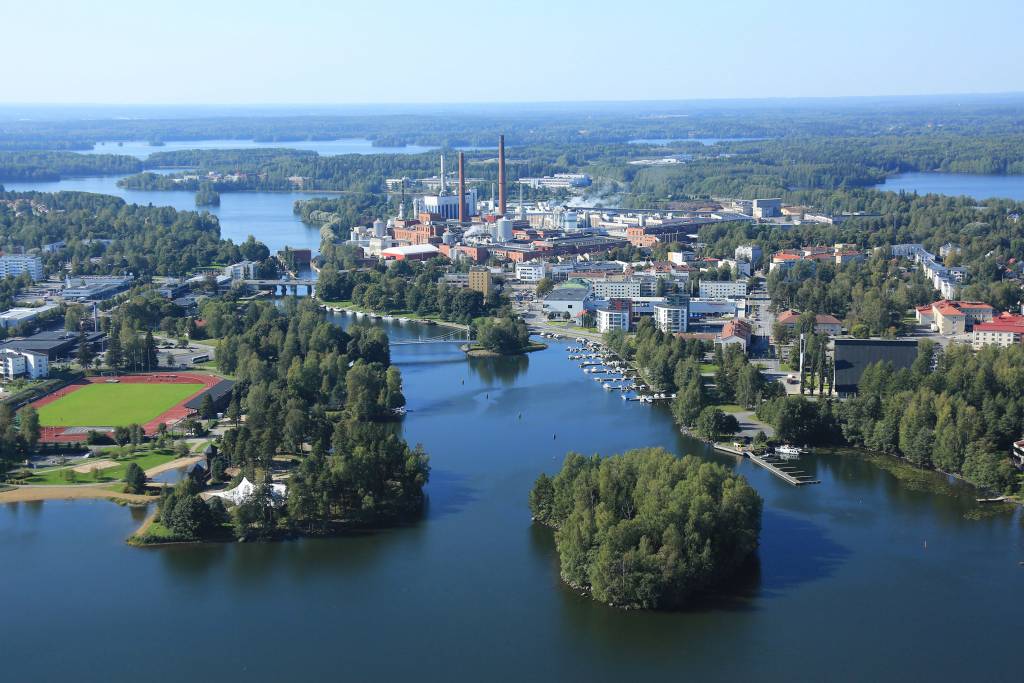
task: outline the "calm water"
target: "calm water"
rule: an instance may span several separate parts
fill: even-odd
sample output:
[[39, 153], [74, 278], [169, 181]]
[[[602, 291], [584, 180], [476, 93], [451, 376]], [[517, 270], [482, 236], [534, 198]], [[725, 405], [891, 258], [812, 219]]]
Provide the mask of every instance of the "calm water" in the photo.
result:
[[692, 142], [699, 143], [705, 146], [711, 146], [723, 142], [735, 142], [763, 140], [768, 138], [747, 137], [721, 138], [707, 137], [709, 138], [667, 138], [645, 139], [638, 139], [630, 140], [629, 144], [664, 146], [679, 143]]
[[[806, 460], [823, 484], [796, 490], [746, 462], [737, 465], [766, 500], [759, 571], [728, 595], [686, 613], [660, 614], [615, 611], [577, 595], [561, 586], [551, 533], [531, 525], [526, 498], [537, 472], [557, 470], [567, 449], [606, 453], [655, 444], [736, 465], [679, 436], [663, 410], [622, 401], [589, 380], [558, 344], [527, 358], [467, 361], [452, 345], [394, 346], [393, 355], [403, 372], [410, 409], [403, 426], [408, 440], [424, 444], [433, 459], [428, 514], [415, 526], [352, 538], [140, 550], [123, 545], [141, 513], [104, 502], [58, 502], [0, 507], [0, 584], [6, 587], [0, 632], [7, 680], [125, 678], [145, 668], [147, 679], [159, 681], [230, 679], [265, 680], [719, 680], [1020, 680], [1017, 607], [1024, 599], [1024, 552], [1019, 518], [966, 521], [970, 491], [961, 499], [910, 491], [882, 471], [856, 459], [824, 456]], [[438, 336], [439, 328], [390, 324], [393, 338]], [[126, 624], [144, 622], [147, 635], [123, 642]], [[116, 666], [82, 668], [102, 653], [114, 654]]]
[[969, 196], [979, 200], [993, 198], [1006, 198], [1016, 200], [1024, 200], [1024, 176], [1010, 176], [975, 174], [931, 173], [907, 173], [888, 177], [884, 183], [874, 186], [878, 190], [899, 192], [903, 191], [924, 194], [932, 193], [954, 196]]
[[161, 146], [152, 146], [145, 141], [99, 142], [91, 149], [81, 153], [130, 155], [140, 159], [145, 159], [155, 152], [199, 149], [208, 150], [278, 148], [305, 150], [314, 151], [321, 155], [362, 154], [417, 154], [429, 151], [436, 148], [416, 145], [409, 145], [401, 147], [374, 147], [371, 140], [359, 138], [344, 138], [346, 139], [266, 142], [251, 140], [223, 140], [168, 141]]
[[307, 248], [318, 251], [320, 241], [319, 230], [303, 223], [293, 211], [294, 200], [323, 196], [311, 193], [231, 192], [221, 193], [221, 206], [196, 208], [193, 192], [175, 191], [138, 191], [118, 187], [116, 183], [121, 176], [104, 176], [87, 178], [71, 178], [48, 182], [3, 182], [4, 188], [9, 191], [33, 191], [47, 192], [74, 191], [91, 192], [118, 196], [129, 202], [145, 205], [171, 206], [179, 210], [205, 210], [219, 217], [221, 228], [221, 237], [240, 243], [251, 234], [264, 243], [274, 252], [287, 245], [293, 248]]

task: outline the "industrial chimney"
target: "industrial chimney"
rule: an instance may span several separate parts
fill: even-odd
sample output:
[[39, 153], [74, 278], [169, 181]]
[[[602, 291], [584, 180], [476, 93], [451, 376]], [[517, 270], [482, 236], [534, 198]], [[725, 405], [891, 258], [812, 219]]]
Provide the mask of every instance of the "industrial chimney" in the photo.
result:
[[506, 179], [505, 160], [504, 135], [499, 135], [498, 183], [499, 187], [498, 204], [498, 214], [502, 216], [506, 216]]
[[466, 208], [465, 187], [464, 162], [464, 153], [460, 151], [458, 159], [458, 196], [459, 200], [458, 213], [458, 218], [460, 223], [465, 223], [465, 217]]

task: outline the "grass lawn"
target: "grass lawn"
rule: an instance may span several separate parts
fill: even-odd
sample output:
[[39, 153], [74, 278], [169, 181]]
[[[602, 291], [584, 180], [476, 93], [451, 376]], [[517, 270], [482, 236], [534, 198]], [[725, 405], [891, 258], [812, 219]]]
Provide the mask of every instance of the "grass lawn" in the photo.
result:
[[97, 383], [83, 387], [39, 409], [40, 424], [45, 427], [52, 426], [113, 427], [148, 422], [203, 388], [203, 384], [163, 384]]
[[718, 367], [716, 364], [708, 363], [700, 363], [700, 373], [713, 373], [717, 371]]
[[[137, 464], [144, 470], [160, 465], [175, 459], [176, 455], [169, 451], [156, 451], [145, 453], [117, 461], [117, 466], [93, 472], [81, 473], [76, 472], [71, 476], [72, 467], [53, 468], [39, 471], [23, 483], [32, 484], [46, 484], [57, 485], [73, 483], [85, 483], [118, 481], [123, 479], [129, 464], [133, 462]], [[75, 466], [88, 466], [88, 459]], [[96, 460], [105, 459], [101, 457]]]
[[747, 411], [748, 409], [742, 406], [735, 404], [721, 404], [713, 406], [720, 409], [726, 413], [737, 413]]

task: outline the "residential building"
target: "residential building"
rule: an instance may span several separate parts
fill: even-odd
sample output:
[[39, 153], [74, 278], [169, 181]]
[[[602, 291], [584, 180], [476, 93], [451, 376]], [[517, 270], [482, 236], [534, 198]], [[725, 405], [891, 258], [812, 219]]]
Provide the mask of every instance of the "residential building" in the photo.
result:
[[1006, 312], [994, 318], [989, 322], [982, 322], [974, 324], [972, 334], [972, 346], [976, 349], [991, 345], [1005, 347], [1021, 344], [1024, 337], [1024, 315], [1020, 315]]
[[596, 310], [597, 329], [601, 334], [616, 330], [629, 331], [632, 317], [632, 308], [630, 299], [612, 298], [607, 303], [607, 307], [601, 307]]
[[18, 351], [18, 350], [5, 349], [0, 351], [0, 374], [8, 381], [21, 377], [32, 379], [41, 379], [49, 376], [49, 359], [47, 354], [29, 350]]
[[739, 245], [734, 252], [734, 258], [738, 260], [744, 260], [750, 263], [752, 267], [756, 269], [759, 265], [762, 259], [763, 253], [761, 247], [757, 245]]
[[256, 279], [258, 274], [257, 271], [259, 264], [254, 261], [247, 260], [223, 267], [223, 274], [229, 276], [232, 281], [243, 279]]
[[976, 324], [992, 321], [994, 314], [993, 307], [983, 302], [967, 301], [952, 301], [945, 298], [927, 306], [918, 307], [916, 311], [917, 322], [921, 325], [929, 325], [936, 331], [943, 335], [952, 335], [963, 334], [972, 330]]
[[492, 288], [492, 282], [491, 273], [489, 269], [485, 267], [471, 267], [468, 276], [468, 285], [469, 289], [482, 293], [485, 299], [490, 296]]
[[0, 257], [0, 278], [9, 277], [16, 277], [27, 272], [33, 281], [37, 281], [43, 279], [43, 272], [42, 261], [40, 257], [20, 254], [9, 254]]
[[747, 292], [747, 284], [745, 280], [729, 281], [701, 280], [699, 283], [699, 294], [700, 298], [711, 298], [715, 299], [726, 298], [737, 298], [745, 296]]
[[741, 347], [745, 353], [750, 345], [752, 333], [752, 326], [746, 320], [740, 319], [735, 319], [726, 323], [723, 327], [721, 333], [715, 338], [715, 343], [722, 346], [737, 345]]
[[688, 328], [689, 308], [689, 302], [684, 300], [671, 303], [667, 302], [662, 304], [656, 304], [654, 307], [654, 321], [660, 331], [667, 333], [674, 333], [686, 332]]
[[[837, 336], [842, 334], [842, 322], [833, 316], [826, 314], [815, 314], [814, 332], [817, 334], [822, 334], [830, 336]], [[779, 314], [776, 319], [776, 324], [794, 331], [797, 329], [800, 319], [800, 313], [792, 310], [787, 310]]]
[[633, 298], [642, 296], [642, 290], [641, 280], [636, 278], [627, 278], [629, 279], [603, 280], [592, 280], [591, 287], [595, 297], [608, 299], [615, 298]]

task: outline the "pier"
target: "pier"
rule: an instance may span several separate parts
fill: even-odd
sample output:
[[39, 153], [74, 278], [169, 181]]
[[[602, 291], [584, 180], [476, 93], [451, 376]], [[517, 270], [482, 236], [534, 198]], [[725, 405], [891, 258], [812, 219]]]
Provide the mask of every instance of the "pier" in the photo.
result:
[[764, 468], [781, 479], [792, 485], [797, 486], [819, 484], [820, 480], [814, 479], [795, 467], [779, 464], [774, 458], [759, 456], [749, 451], [743, 453], [756, 464]]

